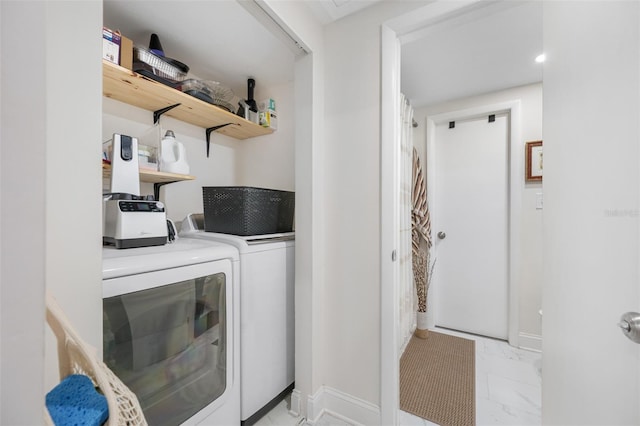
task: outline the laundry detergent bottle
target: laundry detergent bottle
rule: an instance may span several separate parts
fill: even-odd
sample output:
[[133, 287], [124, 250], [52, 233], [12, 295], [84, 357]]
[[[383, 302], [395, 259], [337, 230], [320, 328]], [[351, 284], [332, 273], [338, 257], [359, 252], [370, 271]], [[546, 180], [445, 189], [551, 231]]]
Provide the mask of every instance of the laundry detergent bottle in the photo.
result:
[[168, 129], [160, 144], [160, 157], [159, 170], [165, 172], [180, 174], [189, 174], [190, 170], [186, 157], [186, 151], [184, 145], [180, 142], [176, 140], [174, 132]]

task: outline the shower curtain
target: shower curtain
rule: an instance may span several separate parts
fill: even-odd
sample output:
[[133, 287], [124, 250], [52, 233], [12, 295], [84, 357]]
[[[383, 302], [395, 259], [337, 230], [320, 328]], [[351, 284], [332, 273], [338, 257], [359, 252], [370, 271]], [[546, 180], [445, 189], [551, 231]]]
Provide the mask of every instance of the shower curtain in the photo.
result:
[[411, 217], [413, 184], [412, 180], [413, 152], [413, 109], [404, 95], [400, 94], [399, 99], [400, 103], [399, 132], [400, 144], [400, 151], [398, 168], [399, 178], [399, 220], [400, 226], [398, 250], [399, 268], [399, 283], [400, 287], [398, 292], [400, 309], [400, 329], [398, 334], [400, 354], [411, 337], [415, 324], [416, 299], [413, 281], [412, 260], [412, 232]]

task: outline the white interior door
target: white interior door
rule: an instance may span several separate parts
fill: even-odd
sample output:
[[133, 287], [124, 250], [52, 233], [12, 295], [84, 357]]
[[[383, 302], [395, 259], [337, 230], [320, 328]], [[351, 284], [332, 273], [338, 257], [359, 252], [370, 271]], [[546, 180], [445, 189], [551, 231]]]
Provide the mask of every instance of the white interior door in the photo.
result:
[[640, 311], [639, 243], [640, 203], [640, 128], [640, 2], [593, 1], [589, 2], [544, 2], [544, 47], [547, 57], [544, 67], [544, 184], [543, 237], [544, 243], [542, 425], [640, 425], [639, 400], [640, 346], [625, 338], [616, 324], [624, 311]]
[[509, 116], [505, 114], [495, 116], [495, 121], [490, 122], [487, 116], [456, 122], [452, 128], [448, 122], [437, 124], [435, 132], [435, 198], [433, 207], [436, 219], [436, 263], [434, 280], [435, 308], [435, 324], [439, 326], [507, 340], [508, 334], [508, 195], [509, 191], [508, 166]]

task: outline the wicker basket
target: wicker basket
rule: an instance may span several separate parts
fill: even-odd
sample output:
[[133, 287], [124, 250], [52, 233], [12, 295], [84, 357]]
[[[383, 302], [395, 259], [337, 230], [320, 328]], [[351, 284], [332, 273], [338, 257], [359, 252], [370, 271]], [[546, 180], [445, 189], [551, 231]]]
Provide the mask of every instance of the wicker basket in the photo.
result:
[[[82, 340], [76, 332], [56, 301], [51, 295], [47, 293], [46, 308], [46, 318], [49, 325], [56, 337], [57, 341], [59, 370], [61, 379], [73, 374], [81, 374], [89, 377], [106, 397], [109, 411], [109, 417], [106, 423], [107, 426], [126, 426], [147, 425], [143, 412], [136, 396], [102, 361], [97, 358], [95, 349]], [[44, 424], [54, 424], [45, 408]]]
[[237, 187], [203, 187], [204, 226], [206, 232], [216, 232], [244, 236], [291, 232], [293, 227], [295, 200], [295, 193], [293, 192], [261, 188], [241, 186]]

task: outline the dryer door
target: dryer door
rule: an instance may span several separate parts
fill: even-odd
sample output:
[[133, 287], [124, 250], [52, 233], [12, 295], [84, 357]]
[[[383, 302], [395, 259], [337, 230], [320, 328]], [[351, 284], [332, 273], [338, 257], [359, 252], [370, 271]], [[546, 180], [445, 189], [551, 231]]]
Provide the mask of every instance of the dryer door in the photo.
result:
[[138, 290], [103, 298], [103, 341], [104, 361], [121, 380], [137, 395], [148, 423], [155, 425], [178, 425], [221, 398], [231, 382], [230, 352], [231, 310], [230, 265], [228, 271], [202, 269], [202, 264], [187, 267], [107, 280], [103, 284], [105, 289], [129, 288]]

